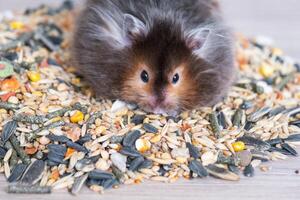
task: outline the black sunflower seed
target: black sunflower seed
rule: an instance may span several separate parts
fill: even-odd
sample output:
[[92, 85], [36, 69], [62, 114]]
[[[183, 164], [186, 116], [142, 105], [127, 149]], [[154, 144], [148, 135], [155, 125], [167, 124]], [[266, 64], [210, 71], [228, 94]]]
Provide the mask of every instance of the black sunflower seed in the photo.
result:
[[256, 122], [263, 118], [266, 115], [271, 111], [271, 108], [269, 107], [264, 107], [254, 112], [248, 116], [247, 120], [251, 122]]
[[267, 153], [259, 151], [255, 149], [254, 149], [250, 150], [250, 151], [252, 155], [252, 159], [255, 160], [261, 160], [262, 162], [266, 162], [270, 160], [270, 157]]
[[132, 118], [131, 122], [136, 125], [141, 124], [142, 124], [144, 120], [146, 117], [145, 115], [136, 115]]
[[3, 159], [5, 157], [7, 150], [4, 148], [0, 146], [0, 159]]
[[109, 179], [113, 179], [114, 177], [115, 176], [111, 173], [104, 171], [96, 169], [97, 170], [94, 170], [90, 172], [89, 173], [88, 177], [89, 179], [98, 180]]
[[129, 169], [130, 171], [134, 171], [138, 170], [138, 169], [144, 161], [145, 159], [142, 157], [138, 157], [134, 159], [130, 164]]
[[46, 187], [34, 185], [15, 184], [14, 184], [10, 185], [9, 185], [7, 189], [8, 193], [23, 194], [46, 194], [51, 193], [51, 187], [46, 186]]
[[158, 131], [158, 129], [152, 125], [148, 123], [145, 123], [143, 126], [144, 130], [145, 130], [150, 133], [157, 133]]
[[281, 107], [277, 107], [273, 109], [268, 113], [268, 117], [272, 117], [277, 115], [281, 113], [287, 109], [283, 106], [279, 106]]
[[236, 174], [224, 168], [222, 168], [212, 164], [211, 164], [206, 167], [206, 168], [209, 174], [214, 177], [222, 179], [231, 181], [235, 181], [239, 180], [239, 176]]
[[132, 157], [140, 157], [141, 155], [139, 152], [132, 148], [128, 147], [123, 147], [120, 152], [121, 154]]
[[241, 109], [246, 110], [247, 110], [253, 107], [253, 103], [249, 101], [245, 101], [240, 107]]
[[286, 139], [284, 139], [284, 141], [293, 142], [299, 142], [300, 140], [300, 134], [293, 134], [295, 135], [291, 135]]
[[45, 136], [52, 141], [58, 142], [65, 143], [68, 141], [70, 141], [68, 140], [70, 139], [65, 136], [61, 136], [63, 135], [59, 136], [52, 134], [48, 134], [50, 135]]
[[191, 156], [192, 157], [196, 159], [198, 159], [200, 156], [200, 150], [196, 147], [190, 143], [188, 143], [190, 142], [186, 143], [186, 145], [188, 149]]
[[28, 165], [20, 163], [16, 165], [12, 171], [11, 175], [8, 177], [7, 181], [11, 183], [14, 182], [18, 181], [22, 176], [26, 169]]
[[207, 171], [200, 162], [196, 160], [192, 160], [192, 162], [191, 160], [188, 166], [191, 171], [196, 174], [200, 177], [204, 177], [208, 176], [208, 172]]
[[247, 166], [246, 166], [243, 172], [244, 176], [249, 177], [253, 177], [254, 175], [254, 169], [252, 165], [251, 164]]
[[293, 121], [288, 124], [291, 125], [292, 125], [300, 127], [300, 120], [296, 120], [298, 121]]
[[240, 109], [236, 110], [236, 111], [233, 117], [232, 122], [234, 126], [239, 127], [240, 127], [243, 114], [243, 111]]
[[254, 123], [252, 122], [247, 121], [244, 127], [245, 130], [248, 131], [252, 128], [254, 127]]
[[52, 164], [55, 163], [59, 164], [64, 162], [64, 156], [67, 150], [67, 148], [65, 146], [61, 145], [54, 144], [50, 144], [49, 146], [48, 144], [48, 149], [49, 151], [47, 157], [49, 161], [51, 161]]
[[244, 136], [239, 138], [238, 137], [237, 141], [241, 141], [245, 143], [247, 145], [252, 146], [258, 149], [259, 150], [269, 150], [271, 147], [272, 146], [268, 143], [256, 138], [248, 136]]
[[123, 140], [124, 136], [114, 136], [110, 138], [110, 142], [114, 144], [120, 144]]
[[144, 169], [151, 168], [153, 166], [153, 162], [151, 160], [145, 159], [141, 165], [140, 164], [139, 169]]
[[66, 142], [66, 145], [69, 147], [81, 152], [88, 153], [89, 151], [83, 146], [79, 144], [73, 142], [69, 140], [69, 141]]
[[141, 134], [142, 133], [138, 130], [133, 130], [135, 131], [132, 131], [125, 136], [122, 143], [124, 145], [122, 146], [132, 147], [137, 139], [140, 138]]
[[117, 179], [113, 178], [114, 179], [110, 179], [104, 180], [101, 184], [101, 185], [104, 189], [108, 189], [113, 187], [114, 186], [118, 184], [118, 183]]
[[42, 177], [43, 172], [45, 168], [46, 164], [44, 161], [40, 160], [35, 160], [37, 161], [32, 162], [28, 167], [24, 173], [24, 174], [21, 179], [21, 182], [27, 184], [33, 185], [39, 181]]
[[284, 141], [280, 138], [275, 138], [277, 139], [273, 139], [266, 141], [266, 142], [273, 146], [279, 144], [280, 144]]
[[298, 155], [297, 151], [292, 147], [288, 144], [287, 143], [283, 143], [282, 145], [281, 143], [281, 147], [285, 150], [288, 151], [291, 155], [296, 156]]
[[14, 134], [15, 134], [17, 126], [17, 122], [15, 121], [10, 121], [6, 123], [3, 127], [3, 129], [1, 137], [3, 142], [7, 142], [13, 133]]
[[239, 174], [239, 168], [237, 166], [233, 165], [228, 165], [228, 170], [236, 174]]
[[224, 112], [220, 112], [217, 117], [218, 118], [218, 122], [220, 126], [224, 129], [228, 128], [228, 127], [225, 116]]

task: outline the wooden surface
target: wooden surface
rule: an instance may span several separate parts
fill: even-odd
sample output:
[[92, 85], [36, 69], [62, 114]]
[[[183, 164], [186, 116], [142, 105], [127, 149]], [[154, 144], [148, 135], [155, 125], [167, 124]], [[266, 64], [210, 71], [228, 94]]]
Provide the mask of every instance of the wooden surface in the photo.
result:
[[[238, 200], [258, 199], [267, 200], [296, 200], [300, 199], [300, 175], [295, 175], [295, 170], [300, 170], [300, 158], [290, 158], [289, 160], [265, 164], [272, 167], [269, 172], [261, 172], [257, 169], [255, 178], [243, 178], [238, 182], [228, 182], [210, 178], [202, 179], [198, 179], [191, 181], [182, 180], [173, 184], [166, 184], [149, 182], [133, 186], [123, 186], [119, 189], [115, 190], [109, 190], [102, 196], [85, 189], [77, 198], [70, 195], [65, 191], [58, 191], [50, 195], [16, 195], [6, 194], [5, 190], [6, 184], [4, 177], [0, 175], [0, 200], [9, 199], [14, 199], [30, 200], [35, 199], [44, 200], [55, 200], [80, 199], [91, 200], [95, 199], [99, 200], [103, 199], [116, 200], [128, 199], [133, 200], [165, 200], [169, 199], [176, 200], [199, 200], [203, 199], [208, 200], [215, 200], [219, 199]], [[288, 55], [300, 59], [300, 0], [222, 0], [225, 14], [229, 24], [236, 30], [250, 36], [257, 35], [262, 35], [271, 36], [275, 41], [278, 46], [283, 48]], [[56, 3], [60, 0], [0, 0], [0, 10], [13, 9], [24, 9], [29, 5], [33, 6], [42, 2], [44, 3], [49, 2]]]

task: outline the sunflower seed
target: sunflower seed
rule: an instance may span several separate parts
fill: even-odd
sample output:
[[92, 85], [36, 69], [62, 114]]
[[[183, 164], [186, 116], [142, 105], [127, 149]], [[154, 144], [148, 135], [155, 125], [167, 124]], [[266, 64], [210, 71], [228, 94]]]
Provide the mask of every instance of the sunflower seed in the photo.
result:
[[44, 116], [32, 116], [20, 114], [19, 115], [15, 115], [13, 118], [14, 121], [27, 123], [32, 124], [42, 124], [47, 121], [47, 118]]
[[16, 104], [14, 104], [6, 102], [1, 102], [0, 100], [0, 107], [1, 109], [12, 110], [18, 110], [20, 107], [20, 105]]
[[206, 168], [208, 172], [210, 175], [215, 177], [218, 178], [231, 181], [237, 181], [241, 178], [236, 174], [234, 173], [229, 171], [226, 169], [218, 167], [215, 165], [209, 164]]
[[246, 166], [243, 172], [244, 176], [249, 177], [253, 177], [254, 175], [254, 169], [252, 165], [250, 164], [247, 166]]
[[232, 165], [228, 165], [228, 170], [231, 172], [236, 173], [234, 174], [239, 174], [239, 168], [236, 166]]
[[283, 143], [282, 145], [281, 143], [281, 147], [285, 150], [288, 151], [291, 155], [296, 156], [298, 155], [297, 151], [288, 144], [287, 143]]
[[188, 149], [190, 154], [193, 158], [198, 159], [200, 156], [200, 150], [196, 147], [190, 143], [186, 143], [186, 145]]
[[130, 164], [129, 169], [130, 171], [134, 171], [138, 170], [138, 169], [144, 161], [145, 159], [142, 157], [138, 157], [134, 159]]
[[88, 153], [89, 151], [83, 146], [79, 144], [73, 142], [69, 140], [69, 141], [66, 142], [66, 145], [69, 147], [81, 152]]
[[28, 167], [24, 173], [20, 181], [23, 183], [27, 184], [32, 185], [36, 184], [42, 177], [46, 164], [44, 161], [40, 160], [35, 160], [37, 161], [32, 162]]
[[208, 176], [208, 172], [207, 171], [199, 161], [195, 160], [191, 160], [188, 166], [191, 171], [196, 174], [200, 177], [202, 177], [200, 178], [204, 177]]
[[136, 140], [139, 138], [140, 138], [141, 134], [142, 133], [138, 130], [135, 130], [129, 133], [124, 137], [123, 142], [122, 141], [123, 146], [132, 147], [133, 147], [133, 144], [134, 146]]
[[227, 121], [226, 123], [226, 118], [224, 112], [220, 112], [218, 115], [218, 122], [223, 129], [224, 129], [228, 128]]
[[79, 177], [76, 178], [73, 185], [72, 186], [71, 192], [73, 195], [77, 195], [78, 194], [85, 183], [88, 177], [88, 174], [84, 174], [86, 175], [83, 175]]
[[54, 165], [55, 163], [58, 164], [63, 163], [64, 157], [67, 150], [68, 149], [64, 146], [55, 144], [51, 144], [47, 146], [49, 151], [47, 156], [48, 160], [52, 162]]
[[237, 110], [236, 111], [233, 117], [233, 125], [237, 127], [240, 127], [241, 123], [241, 120], [243, 115], [243, 111], [239, 109]]
[[293, 142], [299, 142], [300, 140], [300, 134], [292, 134], [294, 135], [290, 135], [287, 139], [284, 139], [284, 141]]
[[52, 141], [58, 142], [65, 143], [69, 141], [69, 140], [70, 139], [65, 136], [59, 136], [52, 134], [50, 134], [46, 136], [48, 138]]
[[269, 107], [264, 107], [256, 111], [250, 115], [248, 116], [247, 120], [251, 122], [256, 122], [258, 121], [266, 115], [271, 111], [271, 108]]
[[25, 164], [30, 164], [30, 162], [31, 162], [29, 157], [23, 149], [24, 148], [21, 148], [18, 140], [16, 136], [15, 135], [11, 135], [9, 139], [11, 144], [12, 145], [14, 150], [16, 151], [18, 155], [21, 159], [24, 165]]
[[264, 150], [266, 151], [270, 149], [271, 147], [272, 146], [268, 143], [261, 140], [257, 139], [253, 137], [248, 136], [245, 136], [238, 138], [237, 141], [241, 141], [245, 143], [247, 145], [252, 146], [259, 150]]
[[11, 183], [14, 182], [18, 181], [21, 178], [27, 167], [27, 165], [20, 163], [21, 164], [17, 164], [12, 171], [11, 175], [8, 177], [7, 181]]
[[124, 173], [116, 167], [114, 166], [112, 166], [112, 172], [116, 178], [117, 180], [121, 181], [124, 177]]
[[214, 112], [209, 115], [211, 127], [213, 132], [214, 133], [216, 138], [219, 138], [221, 133], [221, 129], [219, 123], [218, 124], [217, 114], [218, 113]]
[[294, 125], [300, 127], [300, 120], [296, 120], [298, 121], [293, 121], [288, 124], [290, 125]]
[[140, 157], [141, 155], [140, 153], [132, 148], [128, 147], [123, 147], [120, 152], [121, 154], [132, 157]]
[[51, 187], [46, 186], [28, 185], [19, 184], [15, 184], [13, 185], [9, 185], [8, 188], [8, 193], [25, 194], [46, 194], [51, 193]]
[[3, 159], [5, 157], [7, 150], [0, 146], [0, 159]]
[[273, 146], [279, 144], [280, 144], [284, 141], [280, 138], [275, 138], [277, 139], [273, 139], [266, 141], [266, 142]]
[[96, 169], [97, 170], [94, 170], [90, 172], [89, 171], [88, 177], [89, 179], [98, 180], [110, 179], [114, 178], [114, 175], [111, 173], [104, 171]]
[[158, 131], [158, 129], [152, 125], [148, 123], [147, 123], [143, 124], [143, 126], [144, 130], [150, 133], [157, 133]]
[[140, 164], [139, 169], [147, 169], [152, 167], [153, 166], [153, 162], [151, 160], [145, 159], [141, 165]]
[[262, 162], [266, 162], [270, 160], [270, 156], [267, 154], [263, 152], [253, 149], [251, 151], [253, 161], [254, 160], [261, 160]]
[[8, 122], [4, 125], [1, 137], [3, 142], [7, 142], [12, 135], [15, 134], [17, 126], [17, 122], [15, 121], [10, 121]]
[[117, 179], [113, 178], [114, 179], [108, 179], [103, 181], [101, 185], [104, 189], [108, 189], [113, 187], [113, 186], [118, 184], [118, 183]]
[[132, 118], [131, 122], [136, 125], [142, 124], [144, 120], [146, 117], [145, 115], [136, 115]]
[[268, 116], [269, 118], [277, 115], [281, 113], [287, 109], [283, 106], [279, 106], [281, 107], [277, 107], [271, 110], [268, 114]]

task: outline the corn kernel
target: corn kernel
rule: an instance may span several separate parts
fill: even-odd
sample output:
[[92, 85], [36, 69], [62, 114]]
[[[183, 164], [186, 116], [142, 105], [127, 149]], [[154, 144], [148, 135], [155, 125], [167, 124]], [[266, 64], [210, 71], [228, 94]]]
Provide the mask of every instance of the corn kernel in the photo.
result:
[[262, 64], [262, 65], [259, 69], [259, 73], [264, 77], [266, 78], [271, 77], [274, 73], [274, 68], [271, 66], [267, 64]]
[[138, 139], [135, 143], [136, 148], [139, 152], [143, 153], [149, 150], [150, 150], [151, 146], [151, 144], [148, 140], [142, 139]]
[[10, 28], [14, 30], [19, 30], [23, 28], [24, 26], [25, 25], [21, 22], [19, 21], [14, 21], [10, 23]]
[[81, 121], [83, 121], [84, 118], [84, 114], [80, 111], [75, 111], [75, 113], [70, 117], [70, 121], [73, 123], [77, 123]]
[[33, 71], [29, 71], [27, 74], [29, 79], [33, 82], [37, 82], [41, 80], [41, 76], [40, 73]]
[[234, 143], [233, 142], [232, 146], [235, 152], [239, 152], [244, 150], [245, 149], [245, 145], [244, 142], [239, 141]]

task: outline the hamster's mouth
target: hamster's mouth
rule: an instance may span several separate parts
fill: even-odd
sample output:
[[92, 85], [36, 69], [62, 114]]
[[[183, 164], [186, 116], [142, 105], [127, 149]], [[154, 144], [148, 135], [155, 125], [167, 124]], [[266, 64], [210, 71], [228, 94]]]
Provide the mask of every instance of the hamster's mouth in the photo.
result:
[[139, 107], [145, 111], [151, 113], [155, 114], [164, 115], [175, 117], [179, 114], [179, 110], [174, 107], [172, 108], [165, 108], [160, 106], [154, 107], [154, 108], [148, 105], [140, 105]]

